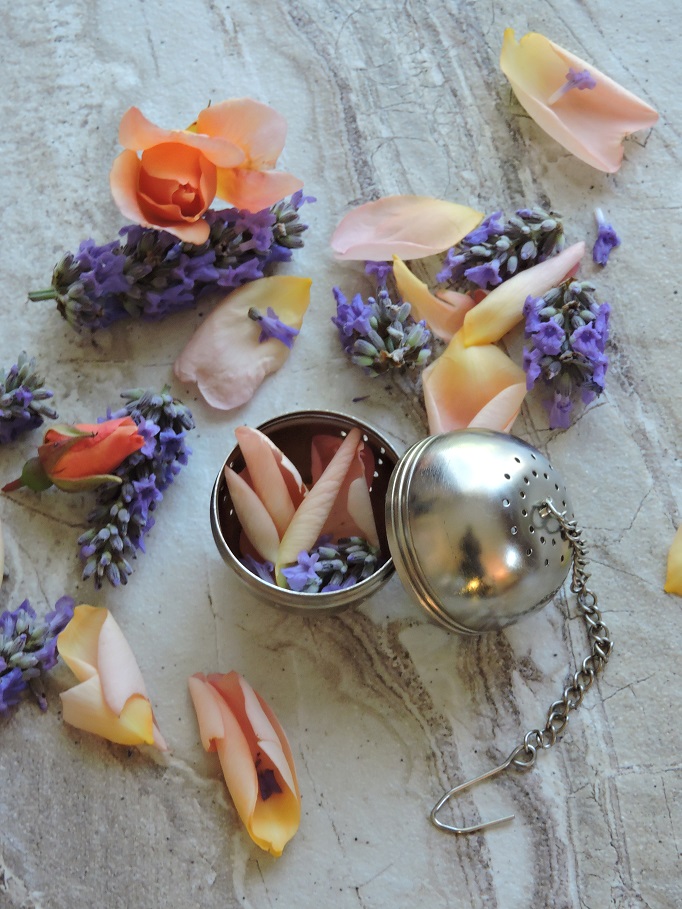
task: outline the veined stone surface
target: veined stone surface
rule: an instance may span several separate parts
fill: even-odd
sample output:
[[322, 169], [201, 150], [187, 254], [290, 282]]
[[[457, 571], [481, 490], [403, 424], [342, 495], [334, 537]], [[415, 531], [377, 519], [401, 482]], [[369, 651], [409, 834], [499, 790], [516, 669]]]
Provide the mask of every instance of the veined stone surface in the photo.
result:
[[[112, 610], [136, 653], [171, 754], [167, 759], [106, 743], [62, 723], [57, 695], [74, 681], [63, 664], [48, 676], [48, 713], [27, 702], [0, 723], [0, 906], [9, 909], [185, 909], [189, 906], [366, 909], [532, 906], [671, 909], [682, 904], [679, 694], [680, 601], [663, 593], [666, 555], [682, 505], [677, 239], [680, 226], [678, 17], [632, 0], [529, 4], [493, 0], [347, 4], [310, 0], [101, 4], [80, 0], [28, 0], [6, 6], [0, 43], [3, 230], [0, 365], [9, 366], [23, 348], [38, 359], [64, 422], [90, 421], [116, 404], [120, 389], [169, 383], [197, 418], [192, 459], [168, 492], [128, 587], [97, 591], [81, 580], [75, 545], [92, 497], [23, 491], [0, 499], [8, 575], [0, 591], [0, 611], [28, 599], [42, 613], [63, 593]], [[467, 838], [447, 837], [428, 824], [428, 812], [443, 790], [497, 765], [543, 718], [588, 650], [583, 625], [566, 595], [506, 632], [471, 639], [448, 634], [419, 613], [395, 577], [371, 602], [337, 617], [314, 620], [280, 613], [256, 602], [221, 562], [212, 540], [207, 508], [212, 485], [240, 423], [256, 425], [287, 410], [318, 407], [351, 411], [389, 435], [402, 450], [423, 434], [417, 407], [388, 381], [370, 381], [346, 362], [330, 322], [333, 284], [351, 293], [370, 289], [359, 265], [336, 263], [327, 246], [333, 228], [350, 206], [391, 193], [426, 193], [489, 211], [545, 202], [564, 214], [569, 241], [594, 239], [593, 209], [601, 206], [624, 241], [605, 270], [583, 266], [613, 309], [607, 392], [565, 432], [551, 432], [538, 394], [530, 395], [513, 430], [548, 454], [565, 478], [592, 553], [593, 585], [616, 645], [612, 660], [557, 744], [528, 774], [512, 773], [462, 795], [452, 815], [466, 823], [514, 811], [515, 824]], [[120, 116], [133, 104], [163, 127], [186, 126], [208, 102], [247, 95], [273, 105], [290, 123], [282, 166], [301, 177], [318, 202], [304, 213], [310, 224], [305, 247], [283, 271], [313, 277], [312, 305], [290, 360], [243, 409], [227, 414], [211, 411], [192, 388], [174, 382], [171, 365], [207, 308], [153, 324], [123, 323], [92, 335], [74, 333], [49, 303], [27, 303], [27, 291], [47, 286], [54, 263], [83, 239], [112, 240], [123, 222], [108, 193]], [[238, 669], [269, 702], [290, 736], [302, 786], [302, 828], [277, 861], [253, 846], [235, 814], [215, 756], [204, 754], [186, 686], [190, 673]], [[540, 32], [594, 64], [660, 111], [659, 125], [628, 140], [622, 170], [608, 177], [571, 156], [540, 130], [515, 101], [498, 65], [503, 29]], [[0, 450], [0, 480], [13, 479], [41, 436], [38, 432]], [[520, 332], [508, 345], [520, 357]]]

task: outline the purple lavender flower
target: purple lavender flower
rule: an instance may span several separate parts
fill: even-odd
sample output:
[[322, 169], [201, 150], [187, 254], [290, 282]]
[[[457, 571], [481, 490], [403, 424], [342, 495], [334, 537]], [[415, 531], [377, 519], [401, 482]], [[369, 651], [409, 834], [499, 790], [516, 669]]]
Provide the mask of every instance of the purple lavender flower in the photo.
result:
[[26, 689], [30, 689], [36, 698], [42, 711], [48, 708], [43, 692], [38, 688], [40, 675], [54, 667], [57, 659], [57, 636], [67, 625], [73, 615], [74, 601], [71, 597], [61, 597], [57, 602], [53, 611], [47, 613], [40, 621], [27, 599], [14, 612], [6, 611], [0, 615], [0, 715], [17, 704]]
[[248, 312], [248, 317], [253, 320], [259, 322], [261, 330], [259, 338], [259, 344], [271, 338], [274, 338], [284, 344], [287, 348], [291, 349], [294, 341], [299, 334], [299, 330], [282, 322], [278, 317], [272, 307], [268, 307], [266, 316], [263, 316], [255, 307], [251, 307]]
[[31, 300], [56, 299], [59, 313], [77, 330], [88, 329], [95, 331], [127, 317], [155, 320], [193, 306], [217, 289], [231, 290], [270, 273], [278, 263], [291, 260], [292, 250], [303, 246], [302, 234], [308, 227], [300, 221], [298, 211], [303, 204], [315, 200], [299, 191], [286, 201], [256, 213], [230, 208], [221, 211], [209, 210], [204, 217], [210, 228], [209, 240], [200, 245], [183, 242], [168, 232], [129, 224], [120, 231], [121, 239], [98, 247], [91, 239], [82, 242], [76, 254], [67, 254], [55, 267], [51, 289], [28, 294]]
[[334, 543], [329, 535], [322, 536], [310, 552], [303, 551], [299, 553], [297, 564], [282, 570], [289, 589], [299, 592], [314, 593], [330, 592], [352, 586], [369, 577], [377, 570], [380, 551], [365, 540], [358, 537], [343, 538]]
[[376, 376], [393, 369], [420, 368], [427, 363], [431, 355], [429, 344], [431, 335], [424, 320], [415, 323], [410, 314], [410, 304], [406, 302], [393, 302], [386, 288], [380, 288], [375, 298], [369, 297], [366, 305], [360, 295], [356, 295], [350, 305], [339, 288], [333, 288], [337, 306], [337, 315], [331, 319], [338, 329], [341, 344], [353, 363], [364, 368], [370, 376]]
[[565, 83], [555, 92], [550, 97], [547, 101], [548, 106], [552, 106], [555, 103], [568, 92], [575, 89], [581, 91], [588, 90], [592, 90], [596, 87], [597, 82], [587, 69], [579, 71], [569, 67]]
[[505, 222], [503, 213], [498, 211], [486, 217], [482, 223], [456, 246], [447, 251], [442, 268], [437, 277], [438, 281], [454, 285], [464, 281], [486, 289], [494, 287], [518, 272], [526, 269], [548, 258], [561, 250], [564, 244], [563, 227], [558, 213], [536, 208], [519, 210]]
[[274, 569], [274, 564], [266, 559], [263, 563], [258, 561], [250, 555], [242, 556], [241, 562], [248, 570], [268, 583], [275, 584]]
[[541, 298], [528, 297], [524, 306], [528, 344], [524, 350], [523, 365], [527, 378], [527, 389], [531, 389], [541, 377], [553, 394], [545, 404], [548, 410], [550, 429], [569, 427], [575, 391], [580, 390], [583, 402], [588, 403], [603, 392], [608, 359], [605, 353], [608, 338], [609, 304], [599, 304], [593, 295], [594, 286], [586, 282], [577, 282], [571, 279], [552, 289]]
[[593, 247], [592, 253], [593, 261], [603, 267], [607, 264], [611, 251], [615, 248], [621, 245], [621, 241], [615, 230], [611, 224], [607, 222], [601, 209], [597, 208], [595, 211], [595, 217], [598, 228], [598, 235]]
[[45, 417], [52, 419], [57, 418], [57, 412], [45, 402], [53, 396], [53, 391], [44, 388], [44, 379], [37, 373], [35, 360], [27, 357], [26, 352], [21, 352], [16, 363], [4, 372], [0, 370], [0, 445], [13, 441], [25, 432], [36, 428], [42, 424]]
[[187, 431], [195, 427], [191, 412], [165, 388], [159, 393], [137, 389], [122, 393], [127, 400], [125, 407], [113, 413], [109, 410], [106, 419], [129, 416], [142, 428], [146, 441], [145, 446], [128, 457], [114, 472], [123, 482], [119, 485], [104, 485], [97, 489], [97, 506], [87, 518], [92, 527], [78, 538], [80, 559], [84, 564], [83, 579], [93, 577], [96, 588], [100, 588], [105, 578], [114, 586], [125, 584], [133, 570], [130, 560], [135, 558], [138, 551], [145, 553], [145, 537], [155, 524], [153, 514], [163, 498], [163, 493], [186, 463], [191, 452], [185, 441]]
[[391, 262], [375, 261], [365, 261], [365, 274], [374, 278], [377, 286], [377, 288], [386, 287], [388, 280], [393, 275], [393, 266]]

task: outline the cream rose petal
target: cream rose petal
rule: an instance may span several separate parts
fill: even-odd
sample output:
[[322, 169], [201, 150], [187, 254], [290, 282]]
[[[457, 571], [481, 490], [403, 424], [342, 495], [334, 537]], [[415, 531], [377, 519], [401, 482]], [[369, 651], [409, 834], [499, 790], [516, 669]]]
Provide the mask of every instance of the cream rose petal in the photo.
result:
[[436, 337], [444, 341], [449, 341], [462, 325], [466, 313], [476, 305], [471, 296], [450, 291], [442, 291], [436, 295], [431, 294], [426, 284], [415, 276], [398, 256], [393, 256], [393, 272], [400, 297], [411, 304], [411, 315], [416, 321], [425, 320], [429, 328]]
[[423, 389], [430, 433], [435, 434], [470, 427], [486, 428], [501, 431], [508, 431], [516, 417], [526, 392], [526, 374], [501, 350], [493, 344], [470, 347], [464, 347], [461, 330], [453, 339], [444, 353], [423, 372]]
[[667, 574], [664, 588], [665, 592], [682, 596], [682, 525], [680, 525], [674, 537], [668, 553], [667, 566]]
[[[517, 44], [513, 29], [506, 29], [499, 63], [520, 103], [542, 129], [574, 155], [597, 169], [609, 173], [617, 171], [621, 165], [623, 154], [622, 139], [635, 131], [651, 127], [658, 121], [658, 115], [655, 110], [585, 61], [565, 50], [540, 34], [528, 33]], [[565, 91], [555, 100], [557, 93], [565, 84], [569, 69], [579, 72], [587, 71], [597, 83], [593, 89]]]
[[280, 536], [274, 521], [268, 510], [252, 487], [244, 478], [229, 467], [225, 467], [224, 474], [232, 502], [245, 535], [260, 557], [275, 564], [280, 542]]
[[434, 198], [411, 195], [395, 195], [361, 205], [345, 215], [333, 233], [331, 244], [337, 259], [390, 261], [394, 255], [409, 260], [431, 256], [452, 247], [481, 222], [483, 214], [465, 206]]
[[75, 608], [73, 618], [58, 637], [57, 646], [63, 660], [75, 674], [80, 684], [61, 694], [64, 720], [70, 724], [119, 744], [153, 744], [161, 750], [166, 750], [167, 746], [154, 720], [151, 706], [139, 668], [130, 648], [118, 625], [105, 608], [81, 605]]
[[567, 248], [558, 254], [519, 273], [508, 279], [489, 292], [487, 296], [465, 315], [462, 328], [462, 338], [465, 346], [488, 344], [497, 342], [523, 318], [523, 307], [528, 296], [540, 296], [560, 283], [577, 266], [585, 252], [585, 243], [581, 241]]
[[338, 495], [350, 467], [356, 455], [361, 438], [360, 430], [356, 427], [350, 431], [330, 462], [299, 507], [280, 544], [275, 567], [275, 574], [278, 584], [282, 583], [281, 569], [296, 562], [299, 552], [304, 550], [309, 551], [319, 537]]
[[206, 402], [217, 409], [230, 410], [248, 402], [267, 375], [279, 369], [287, 359], [290, 351], [286, 345], [273, 337], [259, 344], [260, 325], [247, 316], [251, 306], [264, 313], [271, 306], [283, 323], [300, 330], [310, 299], [311, 279], [291, 276], [273, 276], [252, 281], [225, 297], [204, 321], [175, 361], [174, 372], [181, 382], [195, 382]]

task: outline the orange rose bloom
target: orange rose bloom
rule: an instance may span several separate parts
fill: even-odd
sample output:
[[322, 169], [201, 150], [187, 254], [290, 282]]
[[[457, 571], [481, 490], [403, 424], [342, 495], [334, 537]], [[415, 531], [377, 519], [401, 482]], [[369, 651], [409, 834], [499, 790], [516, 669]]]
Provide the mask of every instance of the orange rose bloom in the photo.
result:
[[245, 98], [221, 102], [201, 111], [194, 123], [186, 130], [166, 130], [154, 125], [135, 107], [129, 109], [122, 118], [118, 138], [125, 149], [114, 161], [110, 177], [110, 184], [114, 201], [125, 216], [142, 225], [166, 230], [187, 242], [201, 244], [209, 238], [209, 227], [203, 217], [216, 195], [235, 206], [255, 211], [268, 207], [302, 187], [302, 182], [291, 175], [273, 170], [286, 136], [286, 123], [283, 117], [267, 105]]
[[64, 425], [49, 429], [45, 434], [43, 444], [38, 449], [38, 456], [29, 460], [24, 466], [22, 477], [3, 487], [3, 491], [13, 491], [25, 485], [39, 491], [54, 485], [65, 491], [78, 491], [93, 488], [105, 482], [120, 482], [120, 478], [111, 474], [128, 456], [143, 447], [146, 440], [139, 434], [137, 424], [128, 416], [95, 424]]

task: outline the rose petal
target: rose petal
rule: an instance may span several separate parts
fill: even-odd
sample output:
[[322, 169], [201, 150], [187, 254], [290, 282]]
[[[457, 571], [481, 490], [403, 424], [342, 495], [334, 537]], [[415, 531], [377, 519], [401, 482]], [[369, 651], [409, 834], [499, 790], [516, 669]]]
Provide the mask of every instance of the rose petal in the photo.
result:
[[585, 251], [585, 242], [579, 242], [567, 248], [558, 254], [519, 273], [508, 279], [489, 292], [486, 297], [465, 315], [462, 330], [463, 341], [468, 346], [492, 343], [497, 342], [523, 318], [523, 307], [528, 295], [540, 296], [552, 288], [559, 285], [569, 272], [577, 266]]
[[57, 644], [60, 655], [81, 683], [61, 695], [64, 720], [70, 724], [119, 744], [153, 744], [161, 750], [166, 750], [167, 746], [154, 722], [153, 714], [142, 676], [133, 654], [117, 623], [105, 608], [80, 605], [74, 611], [74, 616], [58, 637]]
[[119, 142], [126, 149], [134, 151], [143, 151], [158, 145], [172, 144], [185, 146], [200, 150], [205, 157], [215, 165], [221, 167], [233, 167], [242, 164], [246, 158], [244, 152], [238, 145], [224, 137], [215, 138], [192, 131], [182, 130], [168, 130], [158, 127], [146, 118], [137, 107], [132, 107], [123, 114], [119, 128]]
[[480, 223], [484, 215], [467, 207], [434, 198], [410, 195], [399, 195], [387, 197], [361, 205], [345, 215], [334, 232], [330, 243], [338, 260], [354, 260], [390, 261], [394, 255], [409, 260], [433, 255], [453, 246]]
[[287, 359], [290, 352], [286, 345], [273, 337], [259, 344], [260, 329], [258, 323], [248, 318], [248, 311], [252, 307], [264, 312], [271, 305], [281, 321], [300, 330], [310, 299], [311, 279], [291, 276], [273, 276], [253, 281], [227, 295], [204, 321], [176, 360], [174, 367], [175, 374], [182, 382], [196, 382], [203, 397], [213, 408], [229, 410], [248, 402], [267, 375], [279, 369]]
[[268, 105], [249, 98], [240, 98], [228, 100], [211, 105], [200, 112], [196, 122], [198, 131], [212, 137], [220, 137], [228, 140], [243, 151], [250, 168], [273, 168], [284, 147], [287, 130], [286, 118]]
[[273, 520], [267, 509], [254, 490], [244, 479], [229, 467], [225, 467], [224, 474], [233, 505], [245, 535], [258, 554], [261, 558], [274, 563], [277, 557], [280, 541], [280, 536]]
[[255, 170], [243, 168], [219, 169], [216, 193], [218, 197], [235, 207], [254, 212], [270, 207], [303, 187], [303, 181], [288, 173], [274, 170]]
[[[300, 797], [292, 753], [285, 734], [270, 708], [240, 675], [232, 672], [226, 675], [212, 674], [207, 678], [199, 673], [189, 680], [190, 692], [196, 709], [203, 745], [208, 750], [217, 750], [226, 783], [239, 815], [255, 844], [277, 856], [281, 855], [284, 847], [297, 830], [300, 822]], [[280, 790], [263, 797], [260, 790], [258, 775], [264, 768], [272, 774]]]
[[442, 291], [436, 296], [430, 293], [426, 284], [417, 278], [398, 256], [393, 256], [393, 273], [400, 296], [411, 305], [411, 315], [416, 320], [425, 320], [429, 328], [435, 336], [445, 341], [449, 341], [462, 325], [465, 315], [475, 304], [473, 299], [465, 294], [460, 294], [453, 291]]
[[682, 524], [677, 530], [668, 553], [667, 566], [667, 574], [664, 588], [665, 592], [673, 594], [682, 595]]
[[[373, 546], [379, 546], [379, 541], [370, 494], [370, 488], [374, 478], [374, 457], [371, 450], [361, 441], [357, 447], [355, 456], [338, 491], [337, 495], [319, 535], [330, 535], [335, 539], [353, 536], [358, 536], [366, 540]], [[335, 436], [318, 435], [313, 438], [311, 449], [311, 470], [313, 487], [343, 443], [343, 439]]]
[[329, 464], [297, 510], [280, 544], [275, 566], [275, 576], [278, 584], [282, 584], [281, 568], [296, 562], [299, 551], [310, 551], [320, 535], [338, 495], [347, 473], [357, 453], [357, 447], [361, 440], [360, 430], [356, 427], [350, 431]]
[[435, 434], [473, 426], [508, 432], [517, 415], [526, 391], [525, 373], [501, 350], [493, 344], [465, 347], [461, 331], [453, 337], [445, 352], [423, 372], [423, 389], [430, 433]]
[[[619, 170], [623, 155], [622, 139], [635, 131], [653, 126], [659, 120], [656, 111], [591, 65], [537, 33], [529, 33], [516, 43], [513, 29], [506, 29], [500, 59], [500, 65], [521, 104], [542, 129], [577, 157], [601, 171], [611, 173]], [[569, 67], [581, 72], [587, 70], [596, 81], [594, 89], [566, 91], [551, 107], [547, 102], [564, 83]]]

